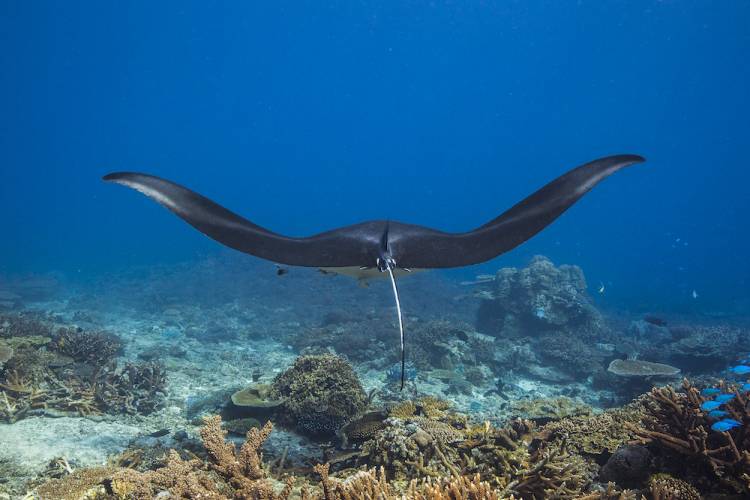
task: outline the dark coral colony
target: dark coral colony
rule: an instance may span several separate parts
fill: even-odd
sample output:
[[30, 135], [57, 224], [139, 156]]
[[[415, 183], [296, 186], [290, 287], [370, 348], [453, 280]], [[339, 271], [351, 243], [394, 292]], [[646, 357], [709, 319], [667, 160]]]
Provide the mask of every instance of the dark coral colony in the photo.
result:
[[[66, 296], [54, 277], [26, 278], [0, 284], [0, 487], [0, 498], [85, 499], [195, 498], [206, 499], [637, 499], [750, 498], [750, 370], [748, 330], [723, 318], [690, 319], [605, 311], [588, 289], [582, 269], [535, 256], [525, 268], [506, 268], [458, 285], [428, 272], [402, 285], [423, 291], [411, 294], [406, 388], [400, 391], [400, 366], [394, 344], [394, 317], [371, 299], [373, 291], [386, 297], [387, 287], [374, 284], [368, 294], [356, 289], [342, 300], [340, 279], [306, 271], [281, 277], [264, 266], [223, 256], [193, 264], [112, 276], [90, 289]], [[215, 288], [215, 276], [237, 276], [235, 288]], [[308, 302], [297, 310], [287, 304]]]

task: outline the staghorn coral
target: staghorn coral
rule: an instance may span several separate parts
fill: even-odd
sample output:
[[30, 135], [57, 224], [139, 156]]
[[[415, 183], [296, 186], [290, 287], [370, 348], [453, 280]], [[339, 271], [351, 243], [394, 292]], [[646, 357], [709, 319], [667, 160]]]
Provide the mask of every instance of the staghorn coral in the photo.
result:
[[104, 366], [122, 350], [122, 341], [114, 334], [98, 331], [85, 331], [79, 328], [59, 328], [49, 345], [50, 349], [70, 357], [76, 361], [90, 364], [96, 366]]
[[698, 490], [685, 481], [675, 478], [667, 474], [655, 474], [648, 480], [648, 489], [651, 496], [652, 500], [701, 500], [701, 496]]
[[266, 473], [263, 468], [260, 448], [272, 430], [272, 425], [269, 421], [262, 429], [253, 428], [247, 433], [245, 442], [238, 451], [232, 443], [225, 440], [226, 433], [221, 426], [221, 418], [217, 416], [205, 418], [200, 434], [211, 462], [206, 465], [198, 459], [184, 460], [174, 450], [170, 451], [166, 466], [153, 471], [139, 472], [132, 469], [122, 469], [113, 474], [111, 480], [111, 491], [119, 498], [151, 498], [163, 492], [167, 491], [171, 497], [188, 499], [203, 498], [211, 500], [240, 499], [258, 499], [279, 500], [288, 498], [291, 492], [293, 479], [289, 478], [283, 488], [278, 492], [273, 482], [267, 479]]
[[154, 498], [164, 491], [168, 491], [171, 497], [188, 499], [199, 498], [209, 500], [222, 500], [229, 498], [222, 493], [215, 478], [201, 468], [202, 464], [199, 460], [183, 460], [175, 450], [170, 450], [165, 466], [154, 471], [139, 472], [133, 469], [123, 468], [112, 474], [108, 480], [109, 489], [117, 499], [139, 499]]
[[290, 368], [276, 377], [268, 397], [272, 399], [284, 399], [283, 411], [279, 413], [283, 423], [293, 426], [302, 433], [315, 437], [333, 437], [339, 428], [365, 410], [367, 397], [359, 381], [350, 364], [341, 358], [330, 354], [298, 357]]
[[24, 312], [16, 314], [0, 314], [0, 338], [23, 337], [30, 336], [49, 337], [52, 330], [48, 320], [38, 313], [32, 312]]
[[[673, 471], [676, 475], [689, 474], [694, 477], [709, 477], [705, 482], [738, 494], [750, 494], [750, 484], [747, 480], [750, 475], [750, 435], [743, 426], [724, 432], [715, 432], [710, 429], [712, 422], [707, 412], [699, 408], [705, 400], [697, 389], [685, 378], [682, 384], [682, 393], [669, 386], [654, 388], [644, 400], [645, 414], [640, 426], [634, 425], [629, 426], [641, 443], [650, 445], [654, 451], [661, 453], [667, 461], [676, 454], [681, 460], [683, 466], [678, 471]], [[736, 389], [722, 382], [721, 387], [724, 392], [734, 393], [735, 398], [725, 404], [724, 408], [733, 419], [743, 422], [750, 422], [750, 412], [747, 398]]]
[[580, 453], [590, 455], [601, 455], [605, 453], [613, 453], [620, 447], [635, 439], [636, 435], [627, 424], [637, 424], [643, 416], [643, 408], [640, 403], [636, 402], [621, 408], [615, 409], [592, 415], [570, 417], [550, 422], [543, 426], [538, 434], [538, 438], [547, 441], [555, 442], [564, 441]]
[[166, 373], [160, 364], [151, 362], [143, 363], [128, 363], [119, 369], [112, 367], [100, 370], [96, 378], [93, 388], [97, 406], [108, 413], [139, 414], [147, 415], [160, 408], [164, 401], [164, 395], [166, 391]]
[[589, 415], [592, 411], [591, 407], [578, 401], [563, 396], [555, 398], [527, 399], [517, 400], [512, 403], [512, 412], [514, 416], [532, 420], [542, 423], [552, 420], [556, 420], [572, 416]]
[[594, 474], [594, 468], [580, 456], [572, 452], [563, 442], [541, 444], [535, 449], [532, 445], [531, 434], [534, 428], [533, 422], [516, 420], [500, 430], [487, 425], [484, 433], [480, 436], [469, 439], [458, 445], [463, 474], [478, 474], [481, 479], [500, 489], [501, 494], [507, 496], [512, 495], [522, 498], [575, 498], [590, 484]]
[[107, 480], [119, 470], [117, 468], [109, 467], [92, 467], [94, 468], [80, 469], [73, 472], [60, 478], [53, 478], [42, 485], [36, 490], [39, 497], [43, 499], [72, 500], [107, 498], [106, 489], [103, 484]]

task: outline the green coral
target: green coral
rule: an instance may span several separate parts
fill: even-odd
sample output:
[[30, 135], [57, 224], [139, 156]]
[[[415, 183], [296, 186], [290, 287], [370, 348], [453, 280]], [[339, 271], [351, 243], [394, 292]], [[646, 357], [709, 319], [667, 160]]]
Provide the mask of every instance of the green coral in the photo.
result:
[[294, 426], [299, 432], [316, 437], [332, 437], [339, 428], [366, 409], [367, 396], [350, 364], [340, 357], [329, 354], [320, 355], [302, 356], [296, 359], [292, 367], [275, 378], [268, 397], [274, 399], [283, 399], [284, 403], [281, 417], [283, 423]]

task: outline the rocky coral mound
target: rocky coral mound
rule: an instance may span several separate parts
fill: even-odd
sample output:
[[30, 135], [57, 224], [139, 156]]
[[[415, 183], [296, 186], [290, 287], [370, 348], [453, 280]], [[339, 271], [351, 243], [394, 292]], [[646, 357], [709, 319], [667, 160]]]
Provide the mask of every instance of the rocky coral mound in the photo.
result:
[[268, 396], [272, 399], [283, 400], [282, 423], [292, 426], [301, 433], [314, 437], [333, 437], [338, 429], [365, 410], [367, 397], [358, 379], [351, 366], [346, 360], [332, 354], [300, 356], [289, 369], [275, 378]]
[[536, 255], [525, 269], [503, 268], [498, 271], [494, 280], [489, 283], [488, 288], [479, 294], [483, 300], [478, 311], [477, 326], [479, 331], [501, 337], [513, 337], [524, 336], [534, 332], [552, 331], [575, 332], [578, 337], [594, 338], [601, 328], [602, 318], [587, 295], [584, 275], [580, 267], [572, 265], [563, 265], [556, 267], [548, 258]]

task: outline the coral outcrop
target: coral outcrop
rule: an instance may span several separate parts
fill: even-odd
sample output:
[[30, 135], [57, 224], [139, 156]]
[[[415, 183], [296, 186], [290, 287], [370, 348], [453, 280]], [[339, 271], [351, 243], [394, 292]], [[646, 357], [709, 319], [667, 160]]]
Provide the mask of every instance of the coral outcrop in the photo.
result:
[[340, 357], [329, 354], [298, 357], [289, 369], [277, 376], [268, 395], [269, 398], [284, 401], [280, 414], [282, 423], [292, 426], [302, 433], [314, 437], [333, 437], [339, 429], [366, 409], [367, 397], [359, 381], [350, 364]]
[[527, 267], [522, 269], [510, 268], [500, 269], [486, 291], [479, 295], [483, 300], [478, 311], [477, 324], [479, 331], [501, 337], [515, 337], [527, 335], [531, 332], [551, 331], [576, 332], [578, 337], [592, 338], [601, 330], [602, 318], [600, 314], [592, 304], [586, 292], [586, 282], [582, 271], [578, 266], [564, 265], [557, 267], [546, 257], [536, 255]]

